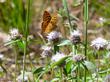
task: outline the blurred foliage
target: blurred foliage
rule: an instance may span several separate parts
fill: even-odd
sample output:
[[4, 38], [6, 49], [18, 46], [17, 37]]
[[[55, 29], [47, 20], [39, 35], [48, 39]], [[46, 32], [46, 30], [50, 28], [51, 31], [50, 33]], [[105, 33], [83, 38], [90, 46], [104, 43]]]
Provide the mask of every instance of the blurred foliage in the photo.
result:
[[24, 6], [25, 2], [24, 4], [23, 0], [6, 0], [4, 3], [0, 3], [0, 27], [2, 27], [4, 31], [8, 31], [10, 29], [8, 28], [16, 27], [23, 30], [20, 31], [24, 30], [23, 29], [25, 20], [25, 13], [26, 15], [25, 8], [25, 4]]
[[104, 17], [109, 18], [110, 16], [110, 9], [109, 8], [110, 4], [110, 0], [103, 0], [105, 1], [101, 0], [91, 0], [91, 3], [90, 3], [92, 10], [93, 10], [99, 14], [97, 15], [100, 15]]
[[[26, 0], [7, 0], [4, 2], [0, 2], [0, 29], [1, 27], [4, 31], [8, 31], [10, 29], [8, 28], [16, 27], [20, 29], [22, 29], [21, 31], [23, 31], [24, 24], [26, 15]], [[109, 13], [110, 15], [110, 8], [109, 10], [110, 3], [109, 3], [110, 1], [108, 0], [103, 0], [105, 1], [99, 0], [91, 0], [89, 5], [89, 9], [91, 9], [91, 13], [94, 12], [98, 13], [97, 14], [106, 18], [109, 18], [110, 17]], [[81, 0], [76, 1], [78, 0], [73, 0], [73, 2], [76, 2], [72, 5], [79, 5], [79, 1]], [[109, 21], [109, 20], [106, 22], [110, 24]]]

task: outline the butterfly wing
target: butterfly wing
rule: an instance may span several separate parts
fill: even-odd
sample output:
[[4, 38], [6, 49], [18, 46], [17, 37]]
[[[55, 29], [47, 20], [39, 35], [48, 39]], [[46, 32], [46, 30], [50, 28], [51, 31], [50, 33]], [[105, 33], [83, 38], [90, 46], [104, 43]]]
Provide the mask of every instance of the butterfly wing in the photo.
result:
[[57, 13], [54, 13], [52, 16], [50, 21], [45, 30], [45, 33], [48, 33], [55, 29], [57, 27], [56, 24], [58, 20]]
[[48, 13], [50, 12], [44, 11], [43, 18], [42, 26], [42, 30], [41, 33], [44, 33], [51, 19], [51, 15]]
[[49, 12], [48, 11], [44, 11], [43, 17], [43, 21], [50, 21], [51, 20], [51, 16]]

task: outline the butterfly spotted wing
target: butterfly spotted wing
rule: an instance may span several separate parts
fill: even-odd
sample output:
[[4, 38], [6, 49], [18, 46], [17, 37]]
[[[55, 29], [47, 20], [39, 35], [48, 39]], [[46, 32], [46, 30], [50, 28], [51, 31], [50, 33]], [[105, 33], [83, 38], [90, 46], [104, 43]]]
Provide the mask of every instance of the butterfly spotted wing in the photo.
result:
[[57, 19], [57, 13], [54, 13], [52, 16], [50, 21], [45, 30], [45, 33], [49, 33], [54, 30], [57, 26], [56, 27]]
[[51, 16], [46, 10], [43, 15], [43, 19], [42, 28], [42, 33], [46, 33], [47, 34], [52, 31], [56, 28], [57, 18], [57, 13], [55, 13]]
[[51, 19], [51, 15], [46, 11], [44, 11], [43, 17], [42, 28], [42, 32], [40, 33], [44, 33], [46, 28], [48, 25]]

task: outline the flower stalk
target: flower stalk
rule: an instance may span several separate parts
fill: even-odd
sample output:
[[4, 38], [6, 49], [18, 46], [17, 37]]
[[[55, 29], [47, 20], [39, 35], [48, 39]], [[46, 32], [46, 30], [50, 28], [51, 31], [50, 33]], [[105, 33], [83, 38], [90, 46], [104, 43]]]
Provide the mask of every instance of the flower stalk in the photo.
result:
[[[85, 35], [84, 40], [84, 46], [85, 44], [84, 53], [87, 58], [87, 40], [88, 42], [87, 37], [87, 31], [88, 19], [89, 18], [88, 14], [89, 16], [88, 11], [88, 0], [84, 0], [84, 37]], [[84, 81], [85, 82], [86, 82], [86, 70], [85, 68]]]
[[28, 43], [27, 38], [28, 38], [29, 28], [28, 29], [29, 25], [29, 20], [30, 8], [30, 0], [28, 0], [27, 11], [26, 18], [25, 27], [24, 28], [25, 32], [24, 37], [25, 37], [24, 44], [24, 50], [23, 63], [23, 82], [24, 82], [25, 69], [25, 64], [27, 51], [27, 47]]

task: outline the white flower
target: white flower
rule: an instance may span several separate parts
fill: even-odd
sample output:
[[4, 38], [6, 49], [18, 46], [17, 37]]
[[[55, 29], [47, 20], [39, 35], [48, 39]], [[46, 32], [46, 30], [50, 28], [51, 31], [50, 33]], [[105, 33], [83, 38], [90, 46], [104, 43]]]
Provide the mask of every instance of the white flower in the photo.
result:
[[79, 62], [84, 60], [85, 58], [85, 56], [84, 55], [76, 54], [77, 55], [73, 55], [73, 59], [75, 62]]
[[70, 39], [73, 44], [77, 44], [81, 42], [81, 37], [80, 39], [81, 33], [80, 34], [79, 30], [73, 30], [75, 31], [71, 32]]
[[[25, 82], [28, 82], [28, 80], [32, 80], [33, 76], [34, 75], [30, 72], [25, 72], [24, 79]], [[17, 82], [23, 82], [23, 72], [21, 70], [21, 74], [17, 77], [16, 81], [17, 79]]]
[[52, 41], [58, 39], [60, 36], [61, 38], [61, 36], [60, 32], [54, 31], [53, 31], [49, 33], [47, 37], [48, 41]]
[[42, 57], [50, 56], [52, 52], [52, 48], [49, 46], [44, 46], [42, 47], [43, 51], [41, 54]]
[[100, 37], [96, 39], [91, 42], [91, 46], [96, 49], [99, 50], [105, 48], [105, 47], [107, 44], [108, 43], [107, 40], [104, 39]]
[[66, 56], [62, 53], [57, 52], [56, 55], [52, 56], [52, 59], [51, 60], [55, 62], [56, 62], [65, 57]]
[[73, 30], [75, 31], [71, 32], [71, 36], [81, 36], [81, 34], [79, 30]]
[[[19, 82], [22, 82], [23, 80], [23, 76], [19, 75], [21, 76], [18, 76], [16, 80]], [[28, 81], [28, 77], [26, 76], [24, 76], [24, 81], [28, 82], [26, 81]]]
[[11, 39], [15, 39], [20, 35], [18, 29], [14, 28], [12, 29], [11, 29], [9, 33], [10, 33], [10, 35]]
[[49, 46], [42, 46], [42, 49], [45, 50], [50, 51], [51, 49], [51, 47]]

